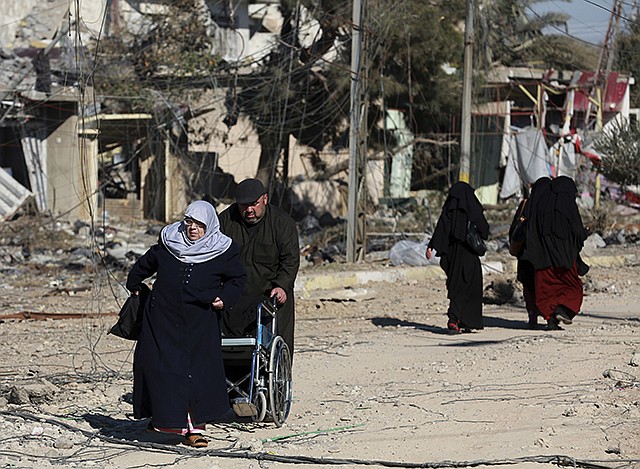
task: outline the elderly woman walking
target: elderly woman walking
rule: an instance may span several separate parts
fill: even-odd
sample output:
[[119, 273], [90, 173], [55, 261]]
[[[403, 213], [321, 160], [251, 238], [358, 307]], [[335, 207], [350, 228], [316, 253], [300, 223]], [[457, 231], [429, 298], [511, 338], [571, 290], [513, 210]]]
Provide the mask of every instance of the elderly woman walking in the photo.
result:
[[429, 260], [433, 255], [433, 248], [440, 259], [440, 265], [447, 277], [446, 285], [450, 304], [448, 310], [448, 329], [450, 333], [458, 333], [471, 329], [483, 329], [482, 304], [482, 270], [479, 257], [466, 242], [469, 225], [474, 224], [482, 239], [486, 240], [489, 235], [489, 225], [483, 213], [484, 209], [475, 195], [473, 187], [464, 182], [457, 182], [450, 189], [432, 237], [426, 251], [426, 256]]
[[159, 242], [148, 250], [135, 264], [129, 273], [126, 286], [134, 294], [140, 290], [143, 280], [158, 274], [144, 310], [142, 327], [134, 353], [134, 418], [152, 418], [148, 429], [178, 434], [185, 436], [185, 444], [196, 447], [205, 447], [209, 443], [202, 436], [207, 422], [228, 419], [233, 413], [229, 404], [223, 367], [219, 321], [221, 312], [235, 303], [239, 297], [245, 284], [246, 274], [239, 257], [239, 247], [220, 231], [218, 218], [213, 206], [206, 201], [196, 201], [188, 206], [183, 220], [164, 227], [161, 232]]

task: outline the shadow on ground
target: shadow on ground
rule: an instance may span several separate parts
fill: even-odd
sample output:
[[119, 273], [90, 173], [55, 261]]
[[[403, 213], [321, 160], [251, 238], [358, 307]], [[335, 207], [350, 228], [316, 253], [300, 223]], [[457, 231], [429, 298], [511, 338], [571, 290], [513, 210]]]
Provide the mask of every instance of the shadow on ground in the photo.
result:
[[112, 417], [100, 414], [85, 414], [83, 417], [92, 428], [99, 430], [102, 435], [122, 440], [155, 443], [171, 445], [177, 445], [183, 441], [183, 437], [176, 435], [151, 431], [147, 430], [148, 420], [135, 421], [124, 419], [115, 419]]
[[507, 319], [496, 317], [488, 316], [484, 316], [484, 324], [485, 328], [493, 327], [498, 328], [510, 329], [523, 330], [529, 330], [529, 329], [526, 317], [521, 320], [515, 320]]
[[406, 327], [431, 332], [435, 334], [440, 334], [449, 335], [449, 330], [445, 327], [441, 327], [408, 321], [395, 318], [385, 317], [376, 317], [371, 319], [372, 324], [379, 327]]
[[586, 317], [598, 319], [617, 321], [634, 322], [640, 322], [640, 317], [618, 317], [610, 315], [600, 313], [595, 311], [591, 312], [586, 312], [582, 311], [576, 318], [577, 321], [582, 317]]
[[[381, 327], [406, 327], [431, 332], [435, 334], [442, 334], [449, 335], [450, 333], [446, 327], [442, 327], [388, 317], [376, 317], [371, 319], [372, 324]], [[528, 323], [524, 320], [513, 320], [488, 316], [484, 316], [484, 324], [485, 328], [499, 328], [521, 330], [529, 330]], [[542, 325], [538, 325], [538, 329], [543, 329]]]

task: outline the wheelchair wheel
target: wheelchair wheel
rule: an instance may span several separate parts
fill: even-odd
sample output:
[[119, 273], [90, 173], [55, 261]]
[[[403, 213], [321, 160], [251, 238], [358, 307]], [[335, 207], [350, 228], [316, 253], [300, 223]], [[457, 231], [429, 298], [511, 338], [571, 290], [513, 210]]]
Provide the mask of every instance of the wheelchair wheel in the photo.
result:
[[291, 376], [291, 361], [288, 347], [282, 338], [278, 336], [274, 340], [271, 346], [271, 351], [269, 359], [269, 384], [268, 388], [269, 394], [270, 411], [271, 417], [276, 426], [280, 427], [284, 422], [288, 416], [290, 410], [292, 397]]
[[254, 396], [253, 400], [257, 410], [257, 416], [253, 417], [253, 421], [258, 422], [262, 422], [266, 416], [267, 408], [267, 398], [263, 390], [258, 390]]

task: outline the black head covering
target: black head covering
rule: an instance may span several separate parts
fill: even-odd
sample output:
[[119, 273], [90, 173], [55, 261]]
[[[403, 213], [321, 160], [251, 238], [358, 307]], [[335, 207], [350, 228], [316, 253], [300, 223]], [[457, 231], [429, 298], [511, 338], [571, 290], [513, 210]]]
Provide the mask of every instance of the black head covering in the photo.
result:
[[551, 193], [551, 179], [548, 177], [542, 177], [535, 181], [530, 190], [530, 195], [524, 210], [524, 216], [529, 219], [540, 207], [544, 208], [548, 204]]
[[489, 233], [489, 226], [483, 214], [484, 209], [482, 205], [475, 195], [474, 188], [467, 183], [460, 181], [451, 186], [448, 192], [448, 196], [443, 206], [441, 215], [429, 245], [434, 248], [439, 255], [445, 255], [449, 250], [449, 245], [454, 241], [463, 242], [466, 238], [466, 233], [468, 222], [470, 221], [475, 224], [482, 238], [487, 240]]
[[[460, 181], [451, 186], [448, 193], [448, 200], [455, 202], [456, 206], [454, 207], [450, 207], [449, 210], [453, 210], [458, 209], [466, 212], [470, 220], [475, 223], [482, 216], [484, 209], [482, 205], [476, 197], [474, 188], [467, 183]], [[445, 201], [445, 207], [447, 204]]]
[[571, 269], [583, 245], [586, 234], [576, 202], [577, 189], [574, 181], [566, 176], [560, 176], [552, 181], [546, 178], [538, 186], [539, 179], [532, 188], [532, 194], [525, 210], [525, 216], [528, 211], [527, 234], [524, 258], [532, 263], [537, 270], [549, 267], [563, 267]]
[[554, 198], [554, 210], [559, 214], [569, 219], [573, 222], [581, 220], [576, 202], [577, 188], [573, 179], [566, 176], [560, 176], [552, 181], [551, 187]]
[[530, 262], [537, 268], [543, 265], [548, 266], [549, 262], [546, 250], [542, 244], [542, 235], [545, 230], [544, 226], [547, 224], [547, 219], [550, 220], [549, 213], [551, 206], [551, 179], [548, 177], [541, 177], [532, 184], [530, 195], [523, 212], [527, 222], [525, 248], [521, 258]]

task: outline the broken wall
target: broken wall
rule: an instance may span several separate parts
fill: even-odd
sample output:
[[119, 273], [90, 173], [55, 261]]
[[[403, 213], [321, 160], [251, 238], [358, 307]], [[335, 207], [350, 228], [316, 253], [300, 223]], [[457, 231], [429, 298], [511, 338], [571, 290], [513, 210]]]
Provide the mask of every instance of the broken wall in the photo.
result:
[[[208, 160], [202, 160], [200, 167], [188, 164], [192, 171], [207, 173], [215, 159], [220, 170], [233, 177], [236, 183], [256, 176], [260, 157], [261, 148], [256, 130], [248, 117], [241, 114], [236, 124], [230, 128], [223, 122], [228, 113], [224, 103], [226, 87], [206, 91], [198, 103], [194, 103], [194, 109], [211, 108], [209, 112], [196, 119], [189, 120], [189, 154], [207, 155]], [[305, 145], [301, 145], [295, 137], [290, 136], [288, 142], [289, 158], [288, 177], [295, 196], [294, 204], [307, 203], [315, 217], [327, 212], [336, 217], [346, 216], [347, 208], [343, 187], [348, 181], [348, 164], [349, 156], [347, 148], [337, 151], [328, 148], [318, 152]], [[366, 171], [368, 199], [372, 205], [377, 205], [383, 190], [383, 160], [369, 160], [367, 164]], [[223, 193], [221, 185], [227, 186], [231, 183], [227, 178], [206, 182], [195, 175], [186, 177], [208, 186], [213, 190], [210, 195], [219, 197]], [[320, 181], [316, 181], [320, 172], [313, 163], [313, 159], [320, 161], [314, 164], [329, 168], [339, 168], [333, 175]]]
[[97, 154], [97, 140], [90, 138], [78, 138], [78, 116], [71, 116], [58, 127], [50, 133], [47, 142], [47, 200], [48, 210], [55, 216], [61, 216], [66, 219], [73, 220], [77, 219], [88, 221], [91, 213], [95, 213], [97, 209], [97, 183], [98, 179], [96, 158]]
[[[2, 3], [2, 28], [0, 28], [0, 45], [9, 49], [14, 48], [14, 41], [17, 31], [24, 26], [24, 19], [30, 12], [43, 3], [42, 0], [26, 0], [14, 1], [4, 0]], [[54, 32], [56, 28], [53, 24], [49, 24], [50, 33]], [[42, 37], [34, 37], [33, 39], [51, 38], [53, 34]], [[57, 5], [48, 5], [49, 9], [56, 9]], [[60, 10], [60, 18], [65, 11]], [[64, 9], [68, 4], [64, 2]]]

